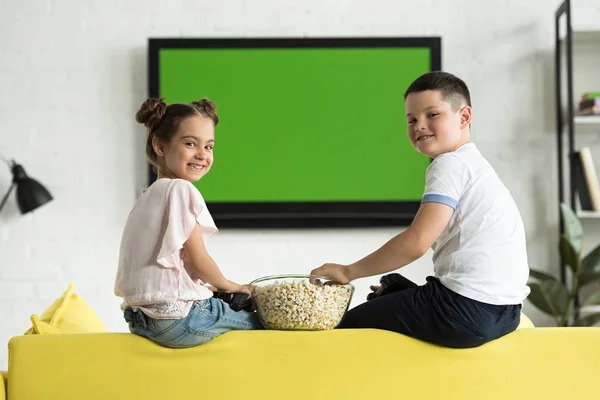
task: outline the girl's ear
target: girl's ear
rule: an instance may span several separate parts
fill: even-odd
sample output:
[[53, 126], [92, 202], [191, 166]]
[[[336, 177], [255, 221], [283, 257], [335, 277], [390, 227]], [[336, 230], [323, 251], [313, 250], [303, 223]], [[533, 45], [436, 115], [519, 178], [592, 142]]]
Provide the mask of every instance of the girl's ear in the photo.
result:
[[153, 137], [152, 140], [152, 145], [153, 149], [155, 152], [159, 157], [163, 157], [165, 152], [164, 144], [156, 137]]
[[470, 106], [465, 106], [460, 110], [461, 116], [461, 129], [467, 128], [470, 124], [472, 120], [472, 110]]

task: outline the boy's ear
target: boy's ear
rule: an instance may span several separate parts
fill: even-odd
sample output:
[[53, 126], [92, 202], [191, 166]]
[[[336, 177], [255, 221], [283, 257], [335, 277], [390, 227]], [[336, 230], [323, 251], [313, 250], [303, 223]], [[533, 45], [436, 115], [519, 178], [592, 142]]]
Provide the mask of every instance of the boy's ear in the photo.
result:
[[460, 111], [461, 117], [461, 129], [463, 129], [469, 126], [472, 120], [472, 111], [471, 107], [467, 105], [463, 107]]
[[156, 137], [153, 137], [152, 140], [152, 146], [155, 152], [158, 156], [164, 156], [164, 152], [165, 152], [164, 148], [164, 144]]

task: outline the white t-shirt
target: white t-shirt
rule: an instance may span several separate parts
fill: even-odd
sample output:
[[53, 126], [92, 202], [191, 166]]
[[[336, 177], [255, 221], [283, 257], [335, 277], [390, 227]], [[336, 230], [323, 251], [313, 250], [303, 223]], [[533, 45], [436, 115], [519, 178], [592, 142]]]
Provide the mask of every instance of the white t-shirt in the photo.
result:
[[192, 278], [186, 267], [184, 245], [196, 224], [200, 225], [204, 239], [208, 239], [217, 233], [217, 229], [200, 193], [189, 181], [178, 179], [159, 179], [143, 192], [129, 215], [122, 235], [115, 287], [115, 294], [124, 299], [120, 309], [131, 307], [134, 311], [140, 308], [148, 315], [155, 318], [182, 318], [187, 315], [194, 301], [210, 298], [214, 295], [202, 280]]
[[425, 190], [422, 202], [435, 202], [448, 205], [455, 210], [447, 226], [432, 246], [435, 276], [449, 289], [466, 297], [486, 303], [500, 305], [521, 304], [530, 292], [527, 282], [529, 273], [524, 226], [518, 209], [511, 195], [494, 170], [473, 143], [469, 143], [452, 152], [437, 156], [427, 169]]

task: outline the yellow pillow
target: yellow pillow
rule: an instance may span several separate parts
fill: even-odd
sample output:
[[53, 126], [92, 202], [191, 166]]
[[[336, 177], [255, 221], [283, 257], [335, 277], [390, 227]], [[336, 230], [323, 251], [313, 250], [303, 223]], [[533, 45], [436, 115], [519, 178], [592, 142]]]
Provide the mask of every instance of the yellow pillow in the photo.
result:
[[35, 314], [30, 317], [33, 326], [24, 334], [49, 334], [106, 332], [106, 329], [102, 322], [97, 315], [79, 296], [74, 293], [74, 285], [70, 284], [68, 290], [58, 299], [54, 301], [52, 305], [39, 316]]
[[520, 322], [520, 323], [517, 329], [533, 328], [535, 327], [531, 320], [523, 313], [521, 311]]

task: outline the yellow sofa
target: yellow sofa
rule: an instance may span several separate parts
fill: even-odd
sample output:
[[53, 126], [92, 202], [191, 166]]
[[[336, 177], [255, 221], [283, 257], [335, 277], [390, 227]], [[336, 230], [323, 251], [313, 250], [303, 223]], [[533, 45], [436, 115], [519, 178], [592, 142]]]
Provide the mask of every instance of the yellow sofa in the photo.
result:
[[600, 328], [535, 328], [522, 329], [478, 348], [458, 350], [438, 347], [395, 333], [377, 330], [339, 330], [316, 332], [246, 331], [229, 332], [204, 345], [187, 349], [168, 349], [128, 333], [49, 334], [16, 336], [9, 341], [8, 400], [99, 399], [310, 399], [459, 399], [463, 400], [552, 399], [600, 399]]
[[8, 344], [8, 372], [0, 382], [0, 400], [9, 400], [184, 399], [337, 399], [398, 398], [482, 400], [492, 399], [600, 399], [597, 380], [600, 375], [600, 328], [536, 328], [523, 313], [518, 331], [478, 348], [461, 350], [438, 347], [395, 333], [378, 330], [339, 330], [315, 332], [237, 331], [227, 333], [204, 345], [187, 349], [167, 349], [130, 333], [109, 333], [94, 311], [75, 293], [73, 284], [40, 315], [31, 315], [32, 327], [23, 335], [12, 338]]
[[5, 371], [0, 371], [0, 400], [5, 400], [7, 397], [7, 383], [8, 373]]

